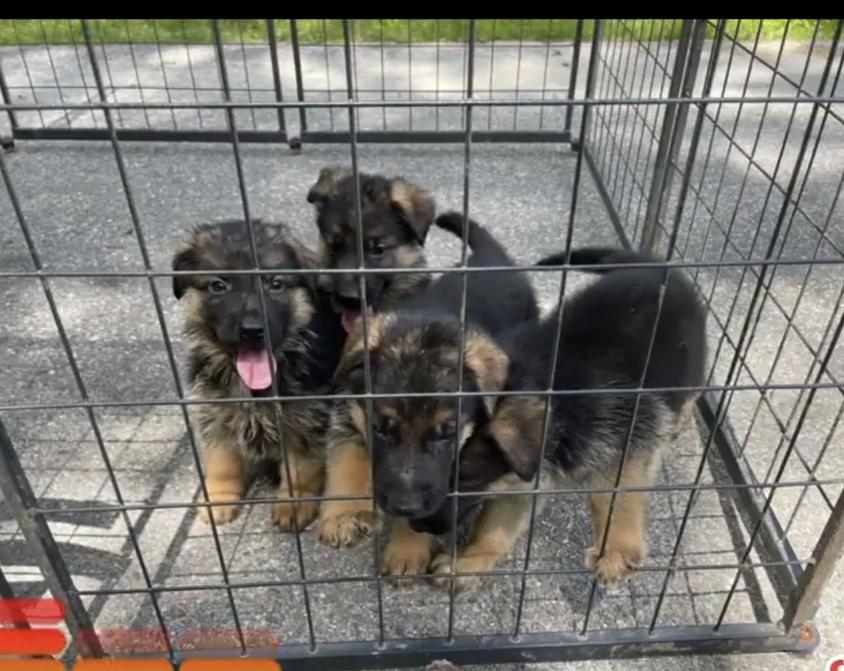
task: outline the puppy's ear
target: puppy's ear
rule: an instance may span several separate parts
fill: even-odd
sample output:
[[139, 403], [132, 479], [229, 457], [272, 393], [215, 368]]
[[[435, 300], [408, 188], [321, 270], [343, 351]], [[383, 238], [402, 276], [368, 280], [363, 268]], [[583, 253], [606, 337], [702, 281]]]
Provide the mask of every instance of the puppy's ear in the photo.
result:
[[329, 200], [337, 194], [337, 184], [346, 177], [352, 174], [352, 171], [347, 168], [340, 166], [331, 166], [321, 169], [316, 183], [312, 186], [307, 195], [307, 202], [318, 205]]
[[[314, 270], [322, 267], [318, 254], [302, 244], [295, 238], [291, 236], [287, 243], [291, 250], [298, 268], [301, 269]], [[303, 275], [298, 276], [300, 284], [313, 294], [317, 292], [321, 285], [321, 275], [313, 274]]]
[[[465, 338], [464, 363], [472, 373], [480, 391], [494, 392], [503, 390], [507, 379], [509, 360], [506, 354], [486, 335], [475, 332], [467, 332]], [[488, 415], [492, 416], [497, 403], [497, 397], [484, 397], [483, 399]]]
[[[172, 260], [172, 271], [181, 271], [194, 270], [198, 268], [198, 254], [196, 249], [192, 244], [188, 243], [176, 252]], [[176, 299], [181, 299], [187, 289], [191, 286], [192, 278], [189, 276], [173, 276], [172, 280], [173, 288], [173, 292]]]
[[525, 396], [512, 396], [500, 399], [494, 415], [487, 428], [488, 433], [510, 467], [522, 480], [527, 481], [533, 478], [540, 466], [540, 462], [545, 404], [541, 397]]
[[[354, 393], [363, 393], [365, 386], [365, 368], [364, 343], [362, 321], [360, 318], [354, 329], [347, 338], [343, 353], [333, 376], [334, 381], [349, 389]], [[367, 332], [366, 345], [369, 351], [369, 360], [371, 369], [375, 368], [378, 352], [383, 339], [384, 333], [390, 320], [390, 316], [372, 315], [367, 318]]]
[[389, 199], [391, 207], [399, 214], [410, 227], [419, 243], [424, 244], [429, 229], [433, 221], [436, 208], [434, 198], [430, 192], [406, 181], [401, 178], [396, 178], [390, 181]]

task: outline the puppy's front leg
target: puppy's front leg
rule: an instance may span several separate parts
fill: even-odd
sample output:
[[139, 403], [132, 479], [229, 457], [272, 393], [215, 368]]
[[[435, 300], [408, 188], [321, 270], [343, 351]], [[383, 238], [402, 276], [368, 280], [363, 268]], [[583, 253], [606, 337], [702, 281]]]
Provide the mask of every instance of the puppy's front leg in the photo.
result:
[[[505, 496], [486, 501], [472, 529], [470, 541], [458, 551], [455, 566], [455, 573], [478, 573], [491, 571], [501, 559], [512, 551], [517, 541], [527, 528], [530, 516], [530, 496]], [[450, 552], [442, 552], [432, 561], [432, 570], [436, 577], [434, 582], [438, 587], [448, 588], [451, 580], [451, 565], [452, 557]], [[480, 583], [480, 576], [462, 576], [454, 578], [455, 588], [459, 590], [472, 589]]]
[[[288, 465], [281, 464], [280, 469], [281, 480], [278, 494], [282, 497], [299, 497], [310, 496], [317, 497], [321, 494], [324, 477], [324, 468], [322, 462], [310, 455], [303, 454], [288, 448]], [[302, 502], [280, 501], [273, 507], [272, 518], [283, 532], [303, 531], [319, 514], [319, 502], [315, 500]], [[288, 481], [288, 469], [290, 477]]]
[[[417, 532], [412, 529], [405, 518], [395, 518], [389, 541], [384, 551], [381, 570], [382, 575], [389, 576], [420, 575], [425, 573], [430, 562], [432, 537], [430, 534]], [[412, 580], [391, 580], [396, 587], [406, 587], [412, 584]]]
[[[205, 482], [210, 502], [214, 503], [239, 501], [244, 493], [246, 485], [245, 465], [242, 456], [234, 450], [219, 443], [211, 443], [204, 449], [205, 473]], [[201, 520], [207, 523], [212, 517], [217, 524], [223, 524], [234, 520], [239, 514], [240, 506], [234, 505], [203, 507], [199, 508], [198, 515]]]
[[[328, 446], [324, 497], [341, 496], [372, 497], [371, 471], [371, 464], [368, 450], [360, 437], [351, 436]], [[370, 536], [376, 525], [377, 519], [371, 500], [363, 498], [351, 500], [326, 500], [322, 502], [319, 523], [319, 537], [322, 542], [335, 547], [356, 545], [363, 537]]]

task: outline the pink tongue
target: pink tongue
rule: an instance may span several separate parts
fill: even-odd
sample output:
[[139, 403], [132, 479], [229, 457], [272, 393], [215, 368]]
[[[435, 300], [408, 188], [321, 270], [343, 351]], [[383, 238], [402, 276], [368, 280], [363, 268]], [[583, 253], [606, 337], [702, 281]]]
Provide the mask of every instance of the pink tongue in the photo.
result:
[[[360, 318], [360, 314], [359, 312], [347, 310], [342, 313], [341, 320], [342, 325], [347, 334], [351, 334]], [[373, 310], [368, 309], [367, 314], [368, 317], [372, 317], [374, 314]]]
[[356, 312], [346, 310], [342, 313], [341, 320], [342, 325], [347, 334], [350, 334], [352, 331], [359, 318], [359, 314]]
[[275, 361], [271, 358], [266, 350], [255, 351], [242, 349], [238, 351], [236, 359], [236, 370], [244, 383], [250, 390], [264, 390], [272, 385], [272, 372], [275, 368]]

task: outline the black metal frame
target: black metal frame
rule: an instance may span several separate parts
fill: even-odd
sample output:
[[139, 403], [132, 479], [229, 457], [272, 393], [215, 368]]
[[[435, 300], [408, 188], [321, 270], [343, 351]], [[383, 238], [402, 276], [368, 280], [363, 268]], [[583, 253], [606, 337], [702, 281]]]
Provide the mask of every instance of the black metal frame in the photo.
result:
[[[274, 102], [245, 102], [233, 101], [219, 24], [212, 25], [222, 101], [215, 103], [111, 103], [88, 21], [82, 21], [86, 49], [98, 100], [77, 104], [12, 104], [8, 84], [0, 67], [0, 90], [14, 140], [49, 139], [110, 140], [144, 264], [140, 273], [67, 273], [44, 271], [15, 189], [7, 157], [0, 151], [0, 172], [36, 271], [0, 273], [0, 277], [31, 277], [40, 282], [75, 377], [81, 401], [51, 404], [19, 403], [0, 406], [2, 414], [28, 409], [81, 408], [86, 412], [115, 491], [146, 585], [142, 590], [77, 590], [2, 422], [0, 426], [0, 487], [28, 543], [39, 550], [40, 567], [52, 593], [68, 601], [67, 627], [80, 637], [77, 652], [83, 656], [104, 654], [97, 636], [83, 635], [94, 627], [80, 598], [85, 595], [143, 593], [150, 595], [161, 630], [168, 631], [157, 603], [157, 594], [188, 589], [154, 585], [127, 514], [130, 510], [164, 505], [127, 505], [122, 499], [93, 411], [100, 406], [176, 404], [181, 410], [198, 474], [203, 471], [186, 406], [199, 402], [185, 399], [154, 279], [176, 274], [153, 270], [122, 157], [121, 141], [231, 142], [246, 222], [251, 220], [239, 146], [246, 142], [288, 143], [293, 149], [312, 143], [349, 143], [356, 175], [358, 142], [459, 142], [464, 144], [464, 215], [469, 213], [471, 145], [478, 142], [546, 142], [569, 144], [576, 155], [572, 206], [565, 233], [566, 249], [571, 243], [581, 175], [584, 165], [593, 179], [622, 244], [664, 252], [665, 264], [694, 270], [740, 269], [753, 280], [750, 303], [738, 339], [731, 340], [723, 323], [718, 353], [727, 338], [734, 352], [722, 385], [710, 378], [697, 409], [708, 436], [695, 480], [682, 488], [690, 494], [668, 565], [649, 568], [665, 575], [650, 627], [628, 630], [588, 628], [596, 584], [593, 580], [588, 607], [580, 632], [526, 633], [520, 629], [526, 577], [532, 574], [567, 574], [576, 571], [529, 571], [533, 513], [524, 568], [514, 572], [522, 584], [515, 627], [511, 635], [455, 636], [453, 632], [454, 591], [450, 596], [449, 634], [441, 639], [385, 640], [379, 577], [341, 580], [375, 582], [379, 590], [379, 640], [348, 643], [317, 642], [308, 604], [308, 586], [333, 580], [309, 580], [298, 539], [299, 579], [270, 583], [302, 588], [309, 620], [309, 644], [282, 647], [279, 658], [287, 669], [333, 668], [340, 669], [417, 666], [441, 657], [466, 664], [589, 659], [675, 654], [785, 651], [810, 652], [819, 640], [811, 621], [834, 564], [844, 548], [844, 492], [830, 506], [830, 517], [809, 563], [797, 555], [770, 501], [781, 488], [839, 486], [844, 480], [817, 479], [795, 446], [817, 391], [843, 389], [828, 368], [844, 325], [844, 313], [835, 325], [836, 306], [825, 331], [823, 352], [811, 350], [814, 364], [803, 384], [777, 385], [751, 377], [752, 385], [739, 382], [763, 307], [772, 298], [771, 281], [779, 267], [844, 263], [844, 252], [830, 258], [786, 259], [781, 254], [827, 119], [843, 122], [833, 108], [844, 101], [830, 94], [841, 73], [842, 21], [838, 23], [817, 92], [811, 93], [769, 64], [773, 74], [768, 96], [756, 99], [745, 94], [735, 100], [726, 95], [727, 76], [720, 96], [712, 92], [723, 46], [748, 53], [752, 63], [765, 61], [757, 52], [758, 37], [751, 50], [729, 33], [726, 21], [685, 20], [663, 63], [659, 44], [637, 38], [630, 26], [618, 21], [609, 40], [602, 21], [595, 21], [583, 96], [577, 92], [583, 21], [578, 22], [569, 89], [564, 100], [481, 100], [474, 96], [475, 26], [468, 21], [466, 86], [460, 101], [387, 101], [357, 100], [351, 23], [343, 21], [346, 99], [341, 102], [307, 100], [296, 20], [290, 22], [297, 100], [284, 100], [274, 21], [266, 20], [271, 56]], [[731, 260], [689, 262], [681, 236], [689, 199], [708, 207], [692, 180], [700, 165], [704, 126], [712, 128], [703, 170], [708, 168], [715, 134], [733, 135], [718, 124], [723, 105], [755, 103], [793, 105], [811, 105], [795, 165], [784, 189], [772, 176], [769, 190], [780, 189], [783, 199], [766, 251]], [[49, 286], [52, 278], [71, 276], [147, 277], [177, 391], [175, 400], [124, 403], [89, 398]], [[675, 564], [696, 494], [712, 489], [731, 495], [749, 538], [728, 568], [736, 570], [734, 582], [715, 626], [660, 626], [659, 613], [672, 574], [689, 569]], [[791, 427], [778, 469], [760, 478], [752, 470], [727, 415], [735, 390], [759, 390], [761, 407], [770, 389], [800, 389], [801, 396], [784, 426]], [[464, 115], [460, 130], [358, 129], [358, 110], [373, 107], [408, 107], [418, 106], [460, 108]], [[726, 624], [723, 620], [738, 583], [760, 568], [766, 572], [784, 612], [782, 623]], [[132, 109], [213, 109], [225, 112], [226, 127], [221, 130], [126, 128], [113, 115]], [[507, 130], [473, 128], [473, 109], [484, 107], [566, 107], [562, 127]], [[102, 114], [106, 128], [21, 127], [17, 112], [88, 110]], [[255, 585], [230, 582], [215, 525], [211, 527], [224, 581], [203, 587], [227, 592], [241, 648], [220, 654], [248, 654], [232, 592]], [[314, 109], [348, 110], [348, 129], [316, 130], [309, 127], [307, 112]], [[276, 130], [238, 129], [235, 111], [268, 109], [276, 112]], [[635, 79], [626, 79], [631, 54], [621, 50], [632, 43], [652, 61], [649, 94], [644, 95], [647, 67], [635, 91]], [[809, 477], [798, 482], [784, 480], [787, 462], [796, 453]], [[653, 165], [647, 155], [642, 179], [638, 174], [646, 130], [656, 148]], [[721, 470], [729, 483], [702, 484], [705, 465]], [[773, 81], [780, 76], [797, 90], [794, 96], [773, 96]], [[643, 123], [637, 147], [625, 141], [628, 123]], [[298, 112], [300, 133], [289, 137], [285, 112]], [[559, 305], [565, 293], [568, 264], [533, 272], [562, 272]], [[654, 95], [654, 79], [659, 69], [670, 88]], [[274, 392], [254, 402], [291, 401]], [[175, 662], [183, 657], [167, 639], [168, 652]], [[755, 154], [736, 147], [752, 166]], [[2, 593], [12, 591], [0, 572]], [[451, 272], [488, 272], [496, 269], [462, 269]], [[565, 393], [548, 386], [545, 397]], [[640, 202], [634, 215], [632, 205], [637, 188]], [[627, 491], [618, 480], [611, 492]], [[367, 373], [366, 399], [373, 399]], [[189, 508], [208, 504], [178, 504], [171, 507]], [[465, 265], [467, 241], [463, 239], [462, 258]], [[372, 271], [360, 266], [360, 278]], [[467, 395], [460, 386], [457, 402]], [[715, 31], [707, 44], [706, 29]]]

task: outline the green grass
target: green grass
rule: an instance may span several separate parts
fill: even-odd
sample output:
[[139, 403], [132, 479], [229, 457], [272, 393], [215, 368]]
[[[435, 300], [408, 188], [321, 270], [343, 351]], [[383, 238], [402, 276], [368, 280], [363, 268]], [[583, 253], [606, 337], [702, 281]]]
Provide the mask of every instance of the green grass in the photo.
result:
[[[105, 19], [90, 21], [94, 41], [109, 43], [210, 43], [213, 39], [210, 21], [203, 20], [120, 20]], [[354, 21], [354, 39], [358, 42], [404, 43], [409, 42], [460, 42], [466, 40], [468, 31], [467, 20], [444, 20], [366, 19]], [[576, 21], [566, 19], [544, 20], [477, 20], [476, 25], [476, 40], [482, 43], [499, 40], [549, 41], [570, 40], [575, 36]], [[84, 41], [79, 20], [0, 20], [0, 44], [67, 44]], [[788, 26], [788, 38], [798, 40], [810, 39], [818, 22], [806, 19], [730, 20], [727, 27], [728, 35], [744, 40], [753, 40], [758, 32], [762, 39], [780, 39]], [[607, 21], [604, 34], [606, 39], [628, 39], [632, 36], [642, 39], [673, 39], [680, 35], [681, 21], [664, 20]], [[299, 40], [302, 44], [340, 43], [344, 39], [341, 20], [302, 19], [298, 21]], [[267, 43], [267, 26], [265, 20], [221, 20], [222, 39], [227, 43]], [[290, 22], [284, 18], [275, 21], [275, 31], [279, 41], [290, 39]], [[838, 20], [820, 20], [818, 33], [820, 38], [829, 38], [834, 34]], [[587, 20], [584, 24], [585, 37], [591, 37], [593, 23]], [[708, 32], [711, 37], [714, 27], [709, 25]]]

